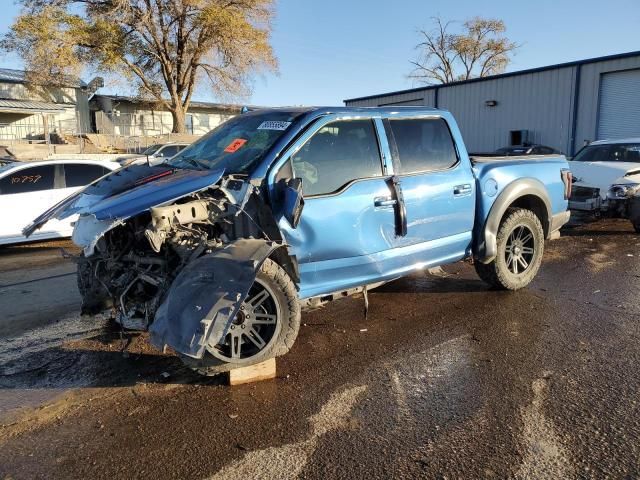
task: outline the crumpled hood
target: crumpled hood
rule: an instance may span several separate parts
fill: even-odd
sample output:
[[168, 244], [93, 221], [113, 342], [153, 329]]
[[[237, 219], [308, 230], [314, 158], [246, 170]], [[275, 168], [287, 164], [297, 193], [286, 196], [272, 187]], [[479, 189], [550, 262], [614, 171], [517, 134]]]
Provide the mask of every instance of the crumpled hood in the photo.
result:
[[207, 188], [218, 182], [223, 175], [224, 170], [202, 170], [180, 169], [164, 165], [154, 166], [135, 165], [115, 171], [67, 198], [43, 213], [22, 231], [27, 237], [51, 219], [63, 219], [75, 214], [92, 215], [98, 220], [125, 220], [153, 207], [168, 203], [187, 195]]
[[640, 183], [640, 164], [631, 162], [582, 162], [570, 161], [569, 166], [573, 176], [575, 185], [600, 189], [600, 195], [605, 198], [610, 187], [615, 184], [619, 184]]

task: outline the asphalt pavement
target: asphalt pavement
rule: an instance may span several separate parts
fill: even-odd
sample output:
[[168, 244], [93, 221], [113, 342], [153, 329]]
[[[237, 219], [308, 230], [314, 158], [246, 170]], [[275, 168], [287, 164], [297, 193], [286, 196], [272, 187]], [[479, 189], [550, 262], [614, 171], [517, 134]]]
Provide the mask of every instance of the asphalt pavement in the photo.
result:
[[151, 349], [144, 335], [124, 334], [103, 319], [81, 318], [72, 262], [61, 257], [59, 243], [0, 249], [0, 464], [0, 478], [492, 478], [637, 478], [640, 474], [640, 341], [638, 290], [640, 286], [640, 239], [625, 221], [606, 220], [565, 230], [561, 238], [548, 243], [541, 273], [529, 287], [517, 292], [492, 291], [478, 279], [469, 263], [446, 266], [444, 275], [433, 276], [421, 272], [371, 291], [369, 317], [364, 319], [362, 298], [344, 299], [302, 316], [303, 325], [293, 351], [278, 360], [277, 379], [238, 387], [226, 387], [221, 379], [201, 377], [185, 368], [176, 357]]

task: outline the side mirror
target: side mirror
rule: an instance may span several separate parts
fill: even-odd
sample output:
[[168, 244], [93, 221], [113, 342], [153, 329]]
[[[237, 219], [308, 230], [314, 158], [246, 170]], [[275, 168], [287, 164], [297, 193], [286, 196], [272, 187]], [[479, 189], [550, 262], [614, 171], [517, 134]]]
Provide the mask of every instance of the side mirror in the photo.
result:
[[297, 228], [302, 212], [304, 205], [304, 200], [302, 190], [302, 179], [298, 178], [294, 178], [286, 181], [284, 188], [283, 203], [283, 215], [285, 218], [293, 228]]

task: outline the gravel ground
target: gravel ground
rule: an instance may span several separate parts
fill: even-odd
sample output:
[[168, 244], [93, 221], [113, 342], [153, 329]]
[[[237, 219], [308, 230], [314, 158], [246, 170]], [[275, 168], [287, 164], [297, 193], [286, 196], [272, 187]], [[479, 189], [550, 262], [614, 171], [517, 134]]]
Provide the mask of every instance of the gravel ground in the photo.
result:
[[143, 334], [123, 337], [101, 320], [79, 318], [67, 276], [44, 279], [65, 273], [69, 260], [48, 258], [59, 245], [0, 250], [1, 285], [29, 282], [42, 298], [61, 299], [57, 288], [69, 295], [64, 314], [14, 305], [28, 303], [34, 293], [20, 294], [15, 287], [0, 287], [0, 311], [14, 310], [12, 322], [28, 324], [5, 329], [0, 347], [0, 478], [319, 478], [637, 478], [640, 474], [640, 368], [640, 308], [637, 301], [640, 282], [640, 239], [624, 221], [607, 220], [566, 230], [561, 239], [548, 243], [541, 272], [530, 288], [514, 293], [488, 290], [466, 262], [446, 267], [447, 276], [416, 275], [386, 285], [370, 293], [369, 319], [364, 320], [362, 298], [344, 299], [302, 316], [304, 325], [292, 352], [278, 360], [278, 379], [230, 389], [218, 378], [202, 378], [186, 369], [175, 357], [152, 350]]

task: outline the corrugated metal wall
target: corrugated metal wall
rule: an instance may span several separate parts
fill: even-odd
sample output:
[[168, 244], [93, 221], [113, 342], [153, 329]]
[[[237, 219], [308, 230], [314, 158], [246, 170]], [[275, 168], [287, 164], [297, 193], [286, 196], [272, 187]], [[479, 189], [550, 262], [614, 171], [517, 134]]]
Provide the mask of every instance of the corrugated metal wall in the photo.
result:
[[[558, 148], [563, 151], [568, 151], [573, 107], [573, 91], [574, 67], [560, 69], [464, 84], [449, 86], [441, 86], [437, 88], [438, 108], [449, 110], [457, 120], [469, 152], [490, 152], [498, 148], [509, 145], [509, 132], [513, 130], [528, 130], [531, 142], [541, 143]], [[348, 103], [353, 106], [419, 105], [435, 107], [436, 89], [431, 88], [420, 91], [379, 97]], [[489, 100], [495, 100], [498, 104], [491, 108], [484, 103]]]
[[[438, 107], [452, 112], [459, 124], [469, 151], [491, 151], [509, 144], [509, 132], [513, 130], [529, 130], [530, 141], [555, 147], [571, 155], [586, 142], [596, 140], [598, 117], [599, 93], [602, 73], [640, 68], [640, 55], [623, 58], [569, 65], [532, 72], [456, 85], [437, 87]], [[353, 106], [413, 105], [435, 106], [435, 87], [422, 90], [381, 96], [346, 103]], [[498, 101], [497, 106], [489, 107], [484, 103], [489, 100]], [[578, 93], [577, 111], [573, 105]], [[574, 127], [574, 113], [577, 122]], [[575, 129], [575, 139], [571, 138]]]
[[[510, 130], [529, 130], [529, 142], [549, 145], [566, 152], [569, 148], [569, 137], [573, 99], [573, 68], [560, 69], [440, 88], [438, 96], [438, 106], [451, 112], [458, 122], [469, 151], [490, 152], [501, 147], [508, 146], [510, 142]], [[491, 107], [484, 103], [494, 99], [498, 105]]]

